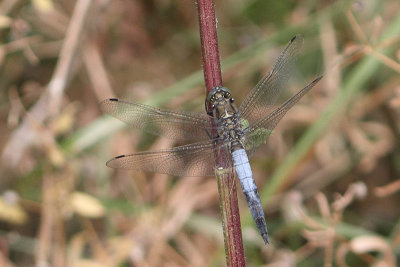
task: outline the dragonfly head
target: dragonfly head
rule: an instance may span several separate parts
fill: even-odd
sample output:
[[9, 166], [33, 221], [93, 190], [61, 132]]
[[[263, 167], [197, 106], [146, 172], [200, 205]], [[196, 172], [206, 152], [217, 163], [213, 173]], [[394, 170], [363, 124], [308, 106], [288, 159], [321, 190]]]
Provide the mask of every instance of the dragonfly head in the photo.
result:
[[[220, 115], [224, 109], [225, 111], [228, 104], [233, 102], [233, 99], [230, 90], [224, 87], [217, 86], [217, 87], [212, 88], [212, 89], [208, 95], [207, 100], [211, 107], [211, 109], [205, 108], [207, 109], [207, 113], [212, 113], [212, 110], [216, 109], [219, 111]], [[206, 106], [207, 108], [207, 104], [206, 102]]]

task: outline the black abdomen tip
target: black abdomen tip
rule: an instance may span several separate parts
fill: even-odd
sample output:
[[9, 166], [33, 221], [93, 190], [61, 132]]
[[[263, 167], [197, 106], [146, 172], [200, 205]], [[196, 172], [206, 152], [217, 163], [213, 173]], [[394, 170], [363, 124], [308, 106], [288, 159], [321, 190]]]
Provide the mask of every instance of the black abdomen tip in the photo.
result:
[[262, 237], [266, 246], [268, 244], [271, 243], [269, 241], [268, 234], [266, 233], [262, 235]]

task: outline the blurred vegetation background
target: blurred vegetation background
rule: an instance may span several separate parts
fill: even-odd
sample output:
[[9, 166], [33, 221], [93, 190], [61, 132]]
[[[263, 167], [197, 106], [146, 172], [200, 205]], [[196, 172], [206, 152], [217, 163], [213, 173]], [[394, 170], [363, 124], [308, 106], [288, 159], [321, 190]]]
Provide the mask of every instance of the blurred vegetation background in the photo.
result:
[[[180, 110], [204, 111], [205, 90], [203, 84], [196, 6], [194, 1], [162, 0], [108, 1], [1, 0], [0, 5], [0, 145], [1, 149], [0, 192], [0, 266], [158, 266], [223, 266], [225, 262], [216, 182], [214, 178], [192, 177], [170, 177], [166, 175], [125, 172], [108, 169], [104, 164], [108, 159], [120, 154], [171, 147], [176, 144], [167, 139], [151, 136], [129, 128], [115, 119], [101, 115], [98, 103], [105, 98], [114, 97]], [[319, 1], [217, 0], [216, 5], [220, 51], [222, 60], [224, 85], [230, 88], [239, 103], [264, 74], [271, 68], [280, 51], [293, 35], [300, 32], [305, 38], [303, 52], [291, 81], [290, 90], [293, 94], [321, 73], [325, 78], [289, 112], [251, 162], [265, 209], [272, 245], [265, 246], [258, 234], [243, 197], [239, 194], [244, 245], [248, 266], [396, 266], [400, 259], [400, 146], [400, 64], [400, 4], [399, 0]]]

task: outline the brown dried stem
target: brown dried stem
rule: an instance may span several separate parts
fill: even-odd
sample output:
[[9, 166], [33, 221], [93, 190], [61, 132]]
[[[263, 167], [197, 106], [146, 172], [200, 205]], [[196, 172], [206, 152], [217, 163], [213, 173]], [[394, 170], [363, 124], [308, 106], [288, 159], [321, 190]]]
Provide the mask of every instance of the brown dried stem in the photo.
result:
[[[216, 175], [218, 184], [220, 207], [222, 216], [226, 258], [228, 266], [245, 266], [245, 263], [239, 213], [236, 189], [234, 182], [235, 177], [233, 171], [226, 171], [229, 167], [229, 156], [225, 150], [220, 150], [216, 156], [216, 165], [223, 171], [217, 171]], [[206, 95], [208, 95], [212, 88], [218, 86], [222, 86], [222, 82], [216, 27], [216, 20], [214, 10], [214, 4], [213, 0], [197, 0], [202, 52], [203, 67], [206, 89]]]
[[45, 92], [32, 108], [29, 111], [30, 117], [26, 117], [19, 127], [13, 133], [9, 139], [3, 151], [2, 158], [7, 167], [15, 167], [26, 149], [36, 142], [40, 135], [35, 129], [35, 126], [31, 122], [33, 118], [37, 124], [43, 123], [47, 120], [56, 117], [61, 109], [61, 105], [63, 94], [67, 84], [69, 76], [69, 71], [74, 56], [78, 47], [79, 40], [88, 11], [93, 0], [79, 0], [76, 4], [73, 14], [70, 21], [56, 67], [51, 79], [46, 88]]

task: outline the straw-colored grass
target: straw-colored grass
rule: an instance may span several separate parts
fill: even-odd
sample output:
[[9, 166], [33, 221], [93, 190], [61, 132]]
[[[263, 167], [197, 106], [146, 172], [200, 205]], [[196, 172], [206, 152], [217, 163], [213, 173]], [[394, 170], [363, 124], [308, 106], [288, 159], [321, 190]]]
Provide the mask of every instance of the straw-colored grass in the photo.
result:
[[[204, 112], [204, 92], [196, 9], [193, 1], [100, 1], [2, 0], [0, 4], [0, 113], [1, 117], [0, 222], [0, 266], [156, 266], [222, 266], [225, 262], [216, 182], [214, 178], [184, 177], [115, 171], [104, 166], [107, 159], [120, 154], [171, 147], [177, 144], [170, 140], [141, 133], [100, 112], [98, 103], [105, 98], [116, 97], [171, 109]], [[253, 170], [264, 206], [272, 245], [265, 246], [258, 234], [239, 188], [239, 197], [247, 266], [397, 266], [400, 253], [399, 179], [400, 175], [400, 64], [400, 5], [399, 1], [340, 1], [323, 3], [319, 1], [276, 1], [282, 4], [267, 5], [267, 1], [216, 0], [216, 9], [224, 85], [230, 88], [239, 103], [271, 66], [282, 48], [295, 33], [302, 33], [305, 39], [303, 51], [288, 90], [294, 93], [320, 74], [325, 78], [284, 117], [269, 140], [251, 160]]]

